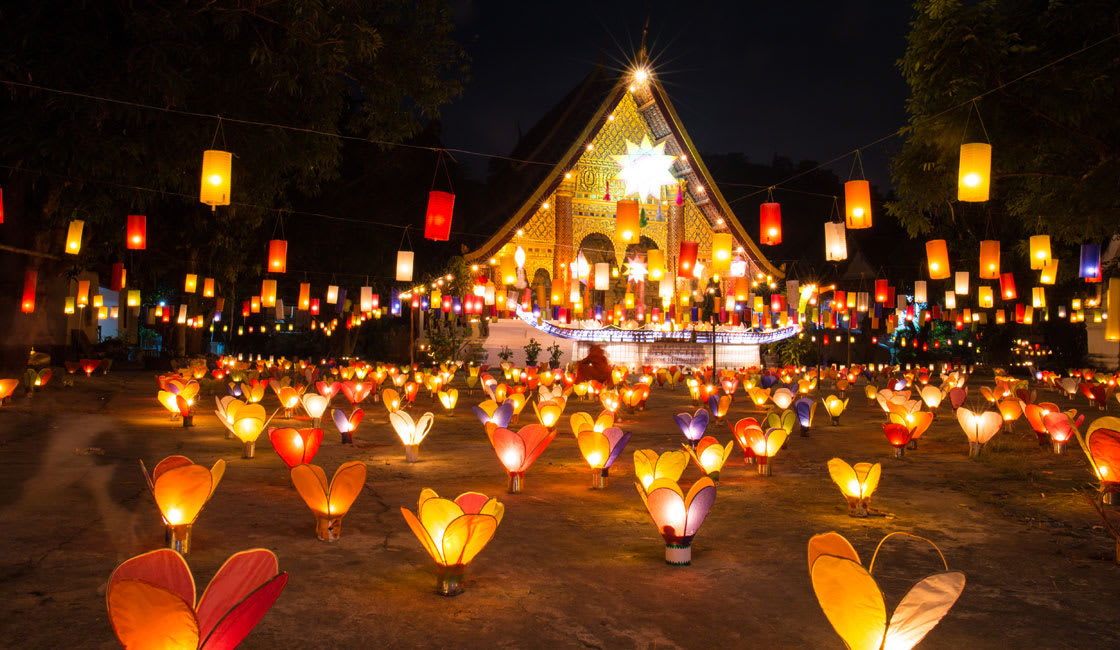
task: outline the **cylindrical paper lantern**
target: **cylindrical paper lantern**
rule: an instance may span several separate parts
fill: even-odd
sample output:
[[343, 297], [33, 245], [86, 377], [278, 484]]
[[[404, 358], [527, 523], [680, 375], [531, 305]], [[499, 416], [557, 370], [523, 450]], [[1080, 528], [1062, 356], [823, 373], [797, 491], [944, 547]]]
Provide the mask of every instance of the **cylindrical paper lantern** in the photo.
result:
[[1032, 306], [1035, 308], [1041, 309], [1046, 307], [1045, 290], [1043, 287], [1034, 287], [1032, 290]]
[[698, 254], [698, 243], [693, 241], [682, 241], [680, 245], [680, 250], [678, 260], [678, 277], [692, 277]]
[[1001, 296], [1004, 301], [1010, 301], [1017, 298], [1017, 293], [1013, 274], [1009, 272], [1000, 274], [1000, 290]]
[[114, 291], [122, 291], [126, 285], [126, 271], [123, 263], [114, 263], [111, 272], [111, 280], [110, 289]]
[[877, 279], [875, 282], [875, 302], [880, 303], [884, 303], [887, 301], [888, 287], [888, 281], [885, 279]]
[[1000, 242], [997, 240], [985, 240], [980, 242], [979, 267], [979, 278], [984, 279], [998, 279], [1000, 272]]
[[825, 232], [825, 239], [826, 257], [827, 261], [844, 261], [847, 257], [846, 234], [846, 228], [844, 223], [840, 222], [828, 222], [824, 224]]
[[717, 274], [727, 274], [730, 269], [730, 265], [733, 239], [729, 233], [714, 233], [712, 240], [712, 256], [713, 260], [712, 273]]
[[361, 312], [368, 312], [374, 310], [372, 288], [368, 286], [363, 286], [360, 290], [360, 298], [359, 307]]
[[287, 241], [275, 239], [269, 241], [268, 267], [268, 271], [276, 273], [286, 273], [286, 265]]
[[215, 283], [214, 278], [204, 278], [203, 283], [203, 297], [214, 297], [215, 293]]
[[396, 273], [395, 277], [397, 281], [406, 282], [411, 282], [413, 277], [414, 251], [398, 251], [396, 265]]
[[84, 221], [75, 219], [70, 222], [69, 224], [65, 248], [65, 253], [77, 255], [80, 251], [84, 226]]
[[651, 249], [647, 251], [647, 265], [648, 279], [652, 281], [659, 281], [665, 276], [665, 258], [664, 251], [660, 249]]
[[1109, 341], [1120, 341], [1120, 278], [1110, 278], [1108, 284], [1108, 288], [1106, 296], [1106, 305], [1109, 315], [1105, 327], [1105, 339]]
[[209, 205], [214, 209], [219, 205], [230, 205], [231, 173], [232, 153], [218, 150], [206, 150], [203, 157], [200, 196], [200, 202]]
[[499, 267], [503, 284], [512, 285], [517, 281], [517, 265], [515, 259], [509, 255], [502, 255], [499, 259]]
[[197, 275], [189, 273], [185, 275], [184, 290], [185, 293], [195, 293], [197, 289]]
[[969, 293], [969, 273], [966, 271], [959, 271], [955, 273], [955, 286], [954, 290], [957, 295], [967, 296]]
[[448, 241], [452, 221], [455, 196], [453, 193], [438, 191], [430, 191], [425, 220], [425, 226], [424, 237], [436, 241]]
[[956, 295], [953, 291], [947, 290], [945, 293], [945, 309], [949, 310], [956, 309]]
[[127, 215], [126, 240], [126, 245], [127, 249], [138, 250], [142, 250], [146, 249], [146, 215]]
[[1057, 275], [1057, 271], [1059, 260], [1056, 258], [1051, 258], [1040, 272], [1040, 284], [1049, 285], [1055, 284]]
[[638, 240], [640, 229], [640, 218], [639, 211], [640, 209], [638, 201], [629, 199], [618, 200], [616, 207], [616, 237], [624, 243], [630, 243]]
[[308, 310], [310, 307], [310, 283], [300, 283], [299, 288], [299, 292], [297, 304], [297, 308], [300, 310]]
[[277, 282], [273, 279], [265, 279], [262, 281], [261, 300], [262, 304], [266, 307], [274, 307], [276, 304], [276, 298]]
[[982, 308], [991, 308], [993, 305], [993, 295], [992, 288], [988, 286], [978, 286], [978, 305]]
[[950, 268], [946, 241], [942, 239], [927, 241], [926, 246], [929, 274], [931, 279], [947, 279], [950, 275]]
[[610, 264], [603, 262], [599, 262], [594, 265], [594, 289], [601, 291], [608, 290], [610, 285]]
[[961, 145], [958, 181], [958, 200], [965, 202], [983, 202], [989, 199], [992, 148], [990, 144], [982, 143], [966, 143]]
[[127, 307], [140, 307], [140, 290], [129, 290], [127, 294]]
[[329, 285], [327, 290], [326, 301], [329, 304], [336, 304], [338, 300], [338, 293], [339, 289], [337, 285]]
[[1033, 270], [1040, 270], [1044, 268], [1051, 258], [1050, 236], [1046, 235], [1030, 236], [1029, 242], [1030, 256], [1030, 268]]
[[35, 308], [37, 279], [37, 270], [29, 269], [25, 271], [25, 277], [21, 305], [21, 311], [24, 313], [33, 313]]
[[760, 243], [764, 245], [776, 245], [782, 243], [782, 234], [780, 204], [776, 202], [768, 202], [760, 204]]
[[1079, 277], [1084, 279], [1088, 282], [1101, 282], [1101, 252], [1100, 245], [1094, 244], [1082, 244], [1080, 252]]
[[916, 303], [920, 303], [927, 302], [927, 282], [923, 280], [919, 280], [914, 282], [914, 298]]
[[251, 296], [250, 301], [250, 313], [259, 313], [261, 309], [261, 296]]
[[845, 203], [846, 225], [847, 229], [860, 229], [872, 227], [871, 204], [869, 182], [865, 180], [852, 180], [845, 183]]

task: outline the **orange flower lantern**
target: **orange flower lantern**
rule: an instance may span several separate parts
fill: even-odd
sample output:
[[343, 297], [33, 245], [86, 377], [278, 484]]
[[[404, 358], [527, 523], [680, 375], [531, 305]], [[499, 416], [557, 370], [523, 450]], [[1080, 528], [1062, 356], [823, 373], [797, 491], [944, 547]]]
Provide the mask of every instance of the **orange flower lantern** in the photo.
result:
[[435, 491], [425, 488], [420, 495], [416, 515], [402, 506], [401, 511], [410, 528], [438, 567], [437, 592], [444, 596], [455, 596], [463, 592], [462, 580], [467, 566], [488, 543], [493, 537], [504, 513], [504, 505], [495, 499], [476, 492], [467, 492], [452, 500], [439, 497]]
[[616, 427], [610, 427], [600, 432], [592, 428], [583, 429], [577, 433], [577, 444], [582, 455], [593, 471], [592, 489], [598, 489], [607, 488], [609, 475], [609, 468], [618, 457], [632, 435]]
[[1102, 502], [1106, 504], [1114, 504], [1114, 496], [1120, 489], [1120, 418], [1112, 417], [1102, 417], [1094, 421], [1088, 428], [1084, 436], [1074, 431], [1100, 483], [1100, 491]]
[[240, 645], [272, 605], [286, 586], [289, 574], [279, 571], [276, 556], [267, 549], [253, 549], [237, 553], [226, 560], [197, 601], [195, 580], [185, 560], [173, 551], [161, 549], [133, 557], [118, 566], [109, 579], [106, 591], [106, 603], [109, 620], [123, 648], [145, 650], [187, 648], [194, 650], [232, 649]]
[[142, 460], [140, 463], [146, 482], [153, 495], [167, 530], [168, 547], [181, 554], [189, 553], [192, 527], [202, 508], [212, 496], [224, 474], [226, 463], [220, 459], [210, 468], [195, 464], [186, 456], [174, 455], [161, 460], [153, 469], [150, 476]]
[[318, 428], [295, 429], [291, 428], [269, 428], [268, 435], [274, 449], [289, 469], [297, 465], [310, 463], [318, 452], [324, 432]]
[[694, 447], [682, 443], [684, 450], [688, 453], [699, 468], [718, 486], [720, 471], [730, 456], [734, 448], [734, 441], [730, 440], [726, 445], [720, 445], [714, 436], [704, 436]]
[[352, 461], [341, 464], [328, 485], [324, 470], [317, 465], [301, 464], [291, 468], [291, 479], [296, 489], [316, 517], [316, 534], [320, 541], [333, 542], [340, 538], [341, 530], [341, 522], [360, 493], [366, 481], [367, 468], [362, 461]]
[[530, 424], [516, 432], [495, 426], [487, 427], [488, 436], [497, 456], [509, 475], [508, 489], [510, 493], [521, 493], [524, 473], [533, 463], [556, 436], [556, 429], [550, 430], [541, 424]]
[[871, 496], [876, 489], [881, 475], [881, 464], [857, 463], [853, 466], [839, 458], [832, 458], [827, 464], [830, 476], [834, 482], [838, 485], [846, 499], [849, 507], [849, 515], [855, 517], [865, 517], [869, 515], [868, 503]]

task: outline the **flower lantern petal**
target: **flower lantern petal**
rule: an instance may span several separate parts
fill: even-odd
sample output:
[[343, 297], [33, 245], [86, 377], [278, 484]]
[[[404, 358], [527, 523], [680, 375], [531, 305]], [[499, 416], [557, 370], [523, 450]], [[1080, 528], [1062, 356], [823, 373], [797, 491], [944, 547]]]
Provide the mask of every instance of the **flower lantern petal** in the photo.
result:
[[668, 541], [685, 537], [687, 514], [683, 495], [675, 482], [657, 478], [649, 487], [646, 493], [639, 491], [642, 495], [648, 510], [658, 530], [663, 536]]
[[608, 466], [608, 460], [611, 451], [610, 442], [605, 434], [597, 432], [592, 429], [585, 429], [577, 435], [577, 444], [582, 455], [588, 464], [594, 469], [601, 469]]
[[252, 549], [231, 555], [214, 576], [198, 601], [197, 612], [201, 637], [205, 639], [224, 616], [257, 589], [278, 575], [279, 571], [277, 558], [271, 551], [264, 549]]
[[194, 580], [186, 561], [181, 554], [171, 549], [165, 548], [138, 555], [125, 561], [115, 569], [108, 582], [107, 589], [111, 591], [117, 583], [126, 580], [138, 580], [167, 590], [177, 595], [193, 607], [196, 597], [196, 589]]
[[833, 458], [828, 461], [827, 466], [829, 474], [832, 479], [841, 489], [846, 496], [860, 496], [861, 492], [860, 487], [860, 483], [853, 467], [843, 460], [839, 458]]
[[810, 571], [817, 558], [823, 555], [828, 555], [848, 559], [857, 564], [861, 564], [857, 551], [852, 546], [843, 536], [835, 532], [813, 535], [808, 544], [808, 562]]
[[331, 481], [328, 499], [329, 515], [333, 517], [342, 517], [347, 513], [364, 486], [367, 474], [367, 469], [363, 461], [353, 461], [341, 464]]
[[487, 515], [462, 515], [450, 523], [443, 535], [443, 553], [449, 565], [468, 565], [480, 551], [488, 544], [495, 534], [498, 522], [494, 517]]
[[527, 452], [525, 442], [518, 434], [505, 428], [497, 427], [490, 434], [491, 443], [500, 461], [509, 472], [524, 471]]
[[316, 465], [301, 464], [291, 468], [291, 478], [294, 486], [309, 508], [317, 515], [328, 516], [329, 512], [328, 496], [329, 488], [324, 470]]
[[194, 464], [189, 458], [181, 455], [174, 455], [163, 459], [154, 467], [151, 476], [151, 481], [156, 481], [165, 472], [174, 468], [186, 466]]
[[685, 535], [690, 537], [696, 534], [714, 502], [716, 495], [716, 489], [713, 481], [707, 477], [703, 477], [692, 485], [685, 499], [687, 513]]
[[863, 566], [848, 558], [822, 554], [813, 562], [810, 572], [813, 587], [821, 608], [836, 632], [851, 650], [879, 650], [882, 645], [887, 621], [885, 604], [881, 593], [875, 581]]
[[524, 427], [518, 431], [518, 435], [523, 439], [526, 451], [526, 455], [523, 466], [522, 471], [527, 470], [551, 442], [556, 434], [555, 430], [550, 433], [547, 428], [539, 424], [532, 424]]
[[437, 564], [444, 564], [440, 549], [417, 517], [407, 508], [401, 507], [401, 512], [410, 528], [425, 549]]
[[176, 593], [137, 579], [118, 580], [108, 591], [106, 596], [109, 619], [122, 646], [130, 649], [197, 648], [199, 643], [199, 630], [192, 603], [187, 603]]
[[475, 492], [468, 492], [460, 495], [453, 500], [466, 514], [478, 514], [492, 499], [483, 494]]
[[918, 644], [940, 621], [948, 612], [958, 599], [965, 585], [965, 575], [960, 572], [945, 572], [928, 576], [913, 586], [901, 600], [892, 614], [883, 644], [884, 648], [908, 650]]
[[611, 466], [621, 453], [631, 437], [631, 432], [623, 432], [620, 428], [614, 427], [609, 427], [602, 432], [609, 441], [610, 451], [606, 464], [607, 467]]
[[163, 472], [159, 478], [154, 481], [154, 497], [165, 520], [171, 525], [190, 524], [197, 518], [199, 512], [210, 496], [213, 478], [210, 470], [202, 466], [195, 464], [179, 467]]

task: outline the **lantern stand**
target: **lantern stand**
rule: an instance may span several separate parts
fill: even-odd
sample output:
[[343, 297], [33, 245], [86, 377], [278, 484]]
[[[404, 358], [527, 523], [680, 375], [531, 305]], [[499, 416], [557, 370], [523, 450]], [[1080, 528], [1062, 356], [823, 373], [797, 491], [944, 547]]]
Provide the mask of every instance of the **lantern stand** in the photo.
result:
[[449, 566], [439, 565], [437, 575], [437, 593], [442, 596], [451, 597], [461, 594], [464, 590], [462, 583], [465, 570], [465, 565], [460, 564]]
[[168, 547], [181, 555], [189, 555], [190, 547], [192, 524], [182, 524], [180, 525], [168, 525], [166, 538], [168, 542]]

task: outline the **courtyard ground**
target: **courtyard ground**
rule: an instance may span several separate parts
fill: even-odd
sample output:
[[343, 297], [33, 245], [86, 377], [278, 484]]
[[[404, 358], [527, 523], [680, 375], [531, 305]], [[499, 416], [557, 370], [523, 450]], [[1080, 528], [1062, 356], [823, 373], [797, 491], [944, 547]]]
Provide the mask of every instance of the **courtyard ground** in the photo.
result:
[[[250, 461], [213, 415], [213, 396], [204, 395], [191, 429], [168, 420], [151, 373], [116, 372], [104, 377], [78, 377], [66, 388], [57, 374], [48, 389], [29, 400], [19, 394], [0, 409], [0, 559], [0, 646], [29, 648], [118, 648], [105, 611], [104, 584], [115, 566], [128, 557], [163, 546], [164, 528], [136, 461], [152, 466], [163, 457], [180, 453], [207, 467], [220, 457], [229, 463], [224, 479], [196, 522], [189, 562], [201, 590], [228, 555], [254, 546], [272, 549], [290, 578], [287, 588], [241, 648], [395, 648], [844, 648], [816, 603], [806, 567], [806, 543], [813, 534], [834, 530], [846, 536], [867, 562], [880, 537], [896, 529], [927, 537], [939, 545], [950, 565], [968, 576], [963, 596], [920, 648], [1114, 648], [1120, 573], [1113, 542], [1080, 492], [1091, 487], [1086, 460], [1074, 442], [1062, 457], [1039, 448], [1024, 419], [994, 439], [980, 461], [967, 458], [967, 442], [946, 404], [916, 450], [897, 460], [882, 433], [883, 413], [856, 388], [839, 426], [831, 426], [821, 407], [810, 438], [793, 436], [768, 479], [745, 467], [738, 449], [721, 475], [716, 501], [694, 542], [691, 567], [665, 565], [662, 542], [634, 487], [632, 451], [679, 449], [682, 438], [671, 415], [692, 409], [685, 389], [654, 389], [645, 411], [621, 420], [634, 437], [612, 470], [607, 490], [590, 490], [591, 475], [568, 429], [567, 416], [580, 409], [598, 413], [598, 403], [570, 402], [556, 439], [526, 475], [523, 494], [506, 494], [506, 476], [470, 407], [483, 397], [464, 393], [452, 417], [422, 394], [415, 409], [436, 412], [436, 422], [415, 464], [407, 464], [383, 407], [369, 400], [353, 446], [344, 446], [326, 417], [324, 443], [315, 461], [330, 475], [345, 460], [365, 460], [369, 477], [334, 544], [317, 541], [313, 516], [290, 485], [287, 470], [263, 434]], [[465, 593], [452, 599], [435, 595], [435, 567], [401, 517], [400, 506], [413, 509], [424, 486], [450, 497], [469, 490], [498, 496], [507, 509], [496, 536], [468, 569]], [[884, 547], [875, 574], [891, 608], [914, 581], [941, 568], [935, 554], [923, 545], [899, 540]], [[852, 519], [825, 465], [837, 455], [850, 462], [881, 462], [884, 474], [871, 504], [891, 515]], [[740, 394], [728, 419], [759, 415]], [[708, 428], [724, 443], [733, 438], [726, 424]], [[701, 473], [690, 465], [681, 483], [693, 482]], [[307, 418], [273, 424], [307, 427]], [[277, 401], [270, 389], [264, 401], [271, 412]], [[535, 420], [529, 406], [521, 423]], [[983, 380], [971, 380], [974, 395]]]

